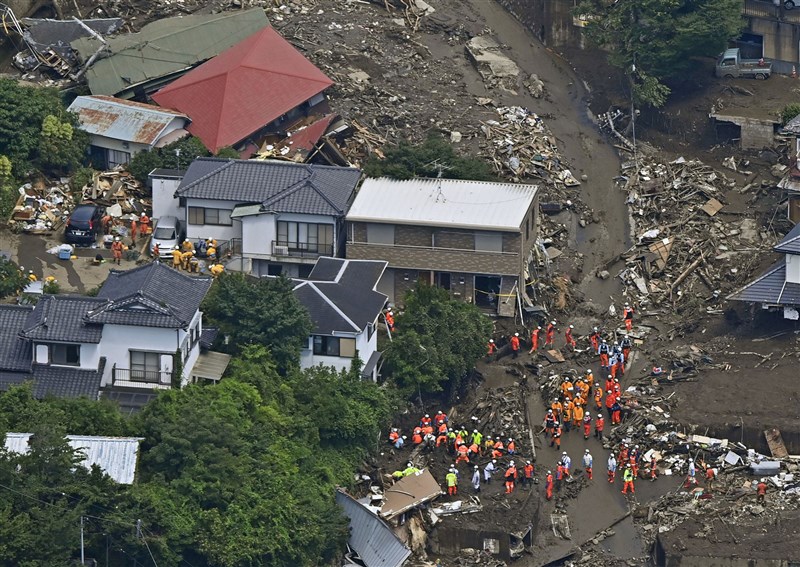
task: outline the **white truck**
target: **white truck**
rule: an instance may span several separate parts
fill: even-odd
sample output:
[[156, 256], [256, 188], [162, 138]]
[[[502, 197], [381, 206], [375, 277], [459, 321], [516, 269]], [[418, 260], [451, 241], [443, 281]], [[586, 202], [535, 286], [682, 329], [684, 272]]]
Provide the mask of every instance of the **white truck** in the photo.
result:
[[740, 59], [740, 48], [727, 49], [719, 58], [715, 70], [715, 76], [728, 79], [743, 77], [754, 78], [760, 80], [764, 80], [770, 77], [772, 70], [772, 63], [763, 59], [753, 60]]

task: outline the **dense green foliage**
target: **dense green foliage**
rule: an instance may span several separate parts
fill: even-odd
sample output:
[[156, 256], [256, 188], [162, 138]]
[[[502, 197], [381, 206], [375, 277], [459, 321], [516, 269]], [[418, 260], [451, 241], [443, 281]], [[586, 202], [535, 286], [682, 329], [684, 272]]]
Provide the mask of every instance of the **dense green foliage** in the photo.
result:
[[611, 3], [605, 0], [584, 0], [573, 10], [576, 15], [588, 16], [587, 35], [594, 44], [607, 49], [610, 62], [630, 74], [636, 102], [662, 106], [671, 91], [662, 81], [683, 76], [696, 65], [694, 57], [715, 56], [725, 49], [729, 40], [739, 37], [744, 25], [740, 0], [628, 0]]
[[24, 288], [27, 283], [26, 275], [21, 271], [17, 265], [4, 257], [0, 257], [0, 298], [4, 298], [15, 294]]
[[441, 169], [441, 177], [453, 179], [489, 180], [494, 177], [487, 162], [481, 159], [459, 156], [452, 145], [438, 134], [430, 134], [422, 144], [416, 146], [404, 141], [397, 146], [386, 150], [384, 159], [373, 156], [365, 163], [364, 172], [371, 177], [383, 176], [398, 179], [409, 179], [413, 177], [438, 177]]
[[451, 299], [448, 292], [440, 288], [420, 284], [405, 297], [405, 310], [397, 319], [397, 326], [392, 342], [386, 351], [386, 362], [393, 379], [405, 393], [449, 391], [451, 395], [457, 391], [463, 379], [473, 368], [476, 361], [486, 353], [486, 344], [492, 332], [492, 322], [474, 305]]
[[[80, 515], [86, 516], [86, 557], [104, 558], [108, 544], [111, 565], [156, 563], [162, 567], [191, 564], [197, 567], [296, 567], [324, 565], [339, 553], [347, 536], [346, 524], [334, 502], [335, 485], [348, 485], [366, 450], [395, 407], [387, 390], [360, 380], [357, 372], [336, 373], [322, 368], [280, 376], [265, 347], [251, 345], [232, 361], [228, 376], [217, 385], [166, 391], [128, 422], [111, 405], [85, 400], [32, 400], [29, 387], [18, 387], [0, 395], [0, 431], [34, 431], [35, 448], [27, 457], [0, 455], [0, 564], [30, 567], [65, 566], [78, 555]], [[65, 433], [143, 436], [136, 485], [119, 487], [97, 472], [74, 466], [75, 458], [62, 439]]]
[[781, 114], [781, 120], [783, 125], [787, 124], [791, 120], [800, 114], [800, 104], [796, 103], [792, 103], [787, 105], [782, 109]]
[[40, 170], [47, 175], [70, 173], [84, 158], [88, 143], [88, 136], [77, 128], [78, 123], [76, 115], [67, 112], [58, 89], [23, 86], [13, 79], [0, 79], [0, 153], [10, 159], [12, 166], [12, 174], [18, 179], [25, 178], [36, 170]]
[[298, 363], [300, 350], [307, 344], [312, 324], [307, 312], [294, 295], [291, 281], [285, 277], [271, 278], [253, 278], [240, 273], [223, 273], [215, 282], [205, 300], [202, 308], [212, 324], [220, 327], [220, 334], [229, 338], [228, 344], [221, 344], [221, 348], [233, 353], [240, 352], [243, 347], [250, 344], [264, 345], [269, 349], [280, 370], [284, 371]]
[[[198, 138], [193, 136], [188, 136], [162, 147], [146, 152], [141, 152], [135, 155], [127, 167], [128, 171], [138, 180], [143, 183], [147, 182], [149, 173], [154, 169], [160, 168], [167, 169], [186, 169], [197, 157], [207, 157], [212, 155]], [[238, 158], [240, 154], [231, 148], [225, 147], [218, 150], [217, 157], [224, 158]]]

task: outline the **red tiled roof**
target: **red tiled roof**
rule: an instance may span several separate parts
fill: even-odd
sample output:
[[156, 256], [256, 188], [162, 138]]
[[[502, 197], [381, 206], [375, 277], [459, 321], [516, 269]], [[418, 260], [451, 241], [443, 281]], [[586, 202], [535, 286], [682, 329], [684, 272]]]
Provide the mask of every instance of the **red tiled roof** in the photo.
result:
[[154, 94], [153, 98], [159, 105], [178, 110], [193, 119], [189, 131], [201, 139], [208, 149], [214, 152], [225, 146], [233, 145], [330, 86], [333, 82], [272, 28], [267, 27], [201, 65]]

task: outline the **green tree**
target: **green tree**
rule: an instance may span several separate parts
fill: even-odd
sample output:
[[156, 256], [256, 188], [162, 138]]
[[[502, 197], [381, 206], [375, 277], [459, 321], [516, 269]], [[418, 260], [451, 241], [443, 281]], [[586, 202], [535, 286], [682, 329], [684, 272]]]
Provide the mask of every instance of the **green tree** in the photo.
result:
[[[76, 164], [76, 159], [80, 160], [85, 151], [88, 138], [82, 133], [76, 132], [78, 123], [75, 116], [67, 112], [58, 89], [24, 86], [11, 79], [0, 79], [0, 154], [9, 157], [16, 175], [20, 178], [25, 177], [41, 166], [45, 174], [60, 173], [71, 170]], [[73, 131], [72, 135], [64, 125], [69, 126]], [[44, 124], [49, 115], [54, 118]], [[46, 136], [51, 136], [50, 140], [42, 140]], [[55, 122], [59, 124], [54, 128]]]
[[663, 105], [670, 91], [663, 81], [682, 77], [696, 65], [695, 58], [719, 54], [731, 39], [738, 37], [744, 26], [740, 0], [628, 0], [610, 3], [605, 0], [583, 0], [574, 10], [575, 14], [589, 16], [586, 31], [588, 38], [596, 45], [608, 50], [609, 61], [626, 72], [630, 77], [636, 102], [658, 106]]
[[476, 361], [485, 354], [487, 341], [492, 331], [492, 323], [475, 305], [451, 299], [447, 291], [419, 283], [405, 298], [406, 309], [397, 319], [397, 329], [386, 352], [386, 362], [390, 373], [397, 384], [406, 394], [438, 392], [447, 389], [451, 396], [455, 394], [462, 383], [463, 378], [472, 370]]
[[234, 353], [240, 352], [243, 347], [250, 344], [263, 345], [268, 348], [279, 370], [284, 371], [298, 364], [300, 351], [307, 344], [309, 335], [313, 327], [307, 312], [294, 295], [291, 281], [285, 277], [271, 278], [252, 278], [240, 273], [223, 273], [215, 282], [203, 304], [203, 311], [213, 323], [220, 327], [221, 335], [229, 337], [229, 344], [220, 346]]
[[128, 171], [138, 180], [143, 183], [147, 183], [149, 173], [154, 169], [160, 168], [169, 169], [185, 169], [197, 158], [210, 156], [211, 154], [197, 137], [188, 136], [162, 147], [145, 152], [137, 153], [127, 166]]
[[0, 299], [17, 293], [27, 285], [27, 279], [24, 273], [20, 271], [18, 266], [4, 257], [0, 257]]
[[384, 160], [371, 155], [363, 169], [370, 178], [383, 176], [398, 179], [409, 179], [415, 177], [437, 177], [441, 173], [442, 177], [453, 179], [489, 180], [494, 178], [487, 162], [479, 158], [459, 156], [452, 145], [439, 134], [431, 133], [421, 145], [413, 145], [406, 141], [401, 141], [399, 145], [386, 150]]

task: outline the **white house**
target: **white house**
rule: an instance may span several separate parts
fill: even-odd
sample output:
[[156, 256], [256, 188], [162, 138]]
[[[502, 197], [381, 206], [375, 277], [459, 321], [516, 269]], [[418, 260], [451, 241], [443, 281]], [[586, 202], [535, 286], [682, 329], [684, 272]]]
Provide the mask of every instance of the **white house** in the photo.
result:
[[[121, 405], [140, 405], [157, 390], [185, 384], [198, 373], [202, 327], [201, 303], [211, 284], [210, 278], [191, 277], [158, 263], [152, 263], [127, 271], [112, 271], [96, 297], [65, 295], [44, 295], [34, 307], [0, 306], [0, 389], [28, 380], [34, 382], [34, 394], [40, 397], [50, 394], [63, 397], [89, 397], [97, 400], [102, 390], [108, 397], [120, 400]], [[182, 370], [177, 376], [178, 365]]]
[[350, 260], [323, 257], [318, 259], [307, 280], [295, 280], [294, 293], [302, 305], [307, 309], [314, 324], [314, 328], [306, 346], [301, 352], [301, 368], [307, 368], [321, 365], [343, 370], [349, 369], [356, 355], [363, 361], [362, 376], [368, 379], [377, 380], [381, 352], [377, 348], [377, 323], [388, 297], [376, 291], [376, 287], [387, 266], [386, 261]]
[[190, 165], [173, 196], [173, 201], [168, 203], [163, 194], [170, 186], [171, 180], [152, 177], [154, 201], [153, 216], [158, 217], [179, 209], [178, 218], [185, 218], [188, 240], [214, 238], [220, 242], [219, 253], [227, 259], [229, 268], [252, 273], [257, 276], [282, 274], [292, 277], [307, 277], [317, 259], [322, 256], [340, 257], [344, 255], [344, 218], [361, 174], [359, 169], [296, 163], [276, 160], [228, 160], [216, 158], [199, 158]]
[[149, 105], [102, 95], [78, 96], [67, 110], [78, 115], [81, 129], [89, 133], [91, 157], [98, 167], [111, 167], [127, 164], [136, 153], [162, 147], [188, 135], [186, 128], [189, 123], [189, 117], [178, 112]]

